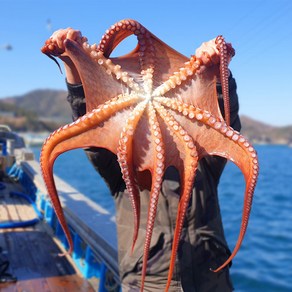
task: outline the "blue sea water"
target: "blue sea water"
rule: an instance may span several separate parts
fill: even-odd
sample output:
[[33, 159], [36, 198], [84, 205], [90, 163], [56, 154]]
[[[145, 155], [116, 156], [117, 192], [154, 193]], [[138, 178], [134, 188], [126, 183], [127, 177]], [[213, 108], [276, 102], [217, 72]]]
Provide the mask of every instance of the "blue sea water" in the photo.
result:
[[[256, 147], [259, 156], [260, 172], [258, 183], [255, 192], [252, 211], [248, 228], [242, 247], [233, 261], [231, 272], [235, 291], [244, 292], [281, 292], [292, 291], [292, 185], [292, 149], [287, 146], [261, 145]], [[106, 187], [87, 159], [82, 150], [74, 150], [59, 157], [55, 164], [54, 172], [86, 195], [114, 214], [114, 206], [113, 201]], [[220, 182], [219, 189], [220, 203], [226, 237], [231, 250], [235, 245], [239, 231], [241, 220], [245, 183], [243, 176], [239, 169], [229, 161]], [[37, 158], [39, 155], [39, 149], [34, 149]]]

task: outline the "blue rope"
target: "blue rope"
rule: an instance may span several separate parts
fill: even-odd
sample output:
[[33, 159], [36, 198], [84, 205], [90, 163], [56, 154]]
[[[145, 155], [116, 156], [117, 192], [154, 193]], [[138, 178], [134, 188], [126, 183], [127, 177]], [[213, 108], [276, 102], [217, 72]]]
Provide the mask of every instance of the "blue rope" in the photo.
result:
[[30, 220], [22, 221], [5, 222], [7, 223], [0, 223], [0, 228], [4, 229], [7, 228], [12, 228], [25, 227], [34, 225], [43, 219], [43, 216], [39, 209], [37, 207], [34, 201], [27, 195], [19, 192], [14, 191], [10, 192], [11, 197], [12, 196], [18, 196], [23, 198], [29, 202], [32, 206], [37, 216], [38, 217]]

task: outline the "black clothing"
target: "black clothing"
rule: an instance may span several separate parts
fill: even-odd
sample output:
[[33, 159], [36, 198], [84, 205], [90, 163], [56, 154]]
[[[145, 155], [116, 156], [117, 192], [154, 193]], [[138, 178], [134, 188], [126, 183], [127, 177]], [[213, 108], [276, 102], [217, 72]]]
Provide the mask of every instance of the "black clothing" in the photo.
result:
[[[227, 259], [230, 254], [225, 238], [222, 224], [217, 191], [218, 183], [226, 162], [225, 158], [209, 156], [200, 160], [186, 218], [184, 225], [171, 287], [168, 291], [203, 292], [208, 291], [212, 292], [233, 291], [228, 268], [218, 273], [211, 272], [209, 268], [217, 268]], [[89, 158], [96, 169], [104, 179], [115, 199], [118, 240], [119, 268], [123, 291], [139, 291], [139, 285], [141, 278], [143, 252], [149, 197], [149, 191], [140, 192], [141, 204], [141, 219], [138, 238], [132, 256], [131, 252], [133, 229], [133, 212], [116, 156], [107, 150], [99, 148], [85, 150]], [[166, 284], [178, 204], [180, 191], [179, 175], [175, 168], [169, 167], [165, 174], [159, 199], [155, 224], [153, 232], [145, 282], [145, 291], [155, 292], [164, 290]], [[68, 100], [71, 106], [74, 120], [85, 113], [84, 93], [81, 85], [68, 85], [69, 96]], [[231, 118], [231, 125], [235, 130], [239, 131], [241, 127], [238, 115], [238, 100], [235, 81], [230, 73], [229, 83]], [[220, 84], [218, 84], [217, 89], [221, 111], [223, 112], [223, 98]]]

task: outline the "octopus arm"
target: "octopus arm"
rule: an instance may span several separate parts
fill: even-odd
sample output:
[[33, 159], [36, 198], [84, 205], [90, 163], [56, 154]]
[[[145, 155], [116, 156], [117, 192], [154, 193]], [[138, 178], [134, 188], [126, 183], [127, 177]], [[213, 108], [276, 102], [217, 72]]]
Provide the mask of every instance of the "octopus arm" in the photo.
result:
[[170, 264], [167, 283], [166, 290], [168, 290], [170, 285], [175, 264], [176, 257], [180, 239], [184, 221], [192, 190], [196, 172], [198, 164], [198, 155], [193, 139], [177, 121], [163, 106], [156, 103], [155, 107], [157, 111], [167, 126], [170, 131], [176, 138], [178, 142], [181, 145], [180, 150], [182, 156], [183, 154], [184, 158], [182, 176], [182, 183], [181, 192], [174, 234]]
[[[129, 107], [138, 101], [134, 98], [124, 97], [120, 96], [109, 101], [91, 112], [88, 113], [74, 122], [59, 129], [52, 133], [45, 141], [41, 151], [40, 162], [44, 180], [54, 209], [57, 217], [61, 225], [69, 244], [69, 253], [72, 252], [73, 244], [71, 236], [68, 228], [55, 185], [53, 174], [53, 166], [56, 159], [60, 154], [73, 149], [89, 147], [104, 147], [110, 150], [114, 147], [110, 145], [110, 141], [105, 138], [107, 137], [101, 137], [98, 139], [92, 137], [99, 137], [98, 133], [99, 129], [98, 126], [112, 117], [117, 112]], [[105, 144], [101, 141], [109, 141]]]
[[133, 167], [133, 141], [135, 130], [140, 119], [145, 110], [147, 104], [145, 101], [138, 104], [133, 110], [130, 114], [122, 131], [119, 141], [119, 147], [117, 152], [118, 160], [127, 189], [131, 203], [133, 208], [134, 216], [134, 231], [132, 247], [132, 253], [134, 248], [138, 235], [140, 216], [140, 204], [139, 191], [135, 181], [135, 171]]
[[198, 154], [200, 159], [206, 155], [217, 155], [225, 158], [233, 162], [239, 167], [243, 174], [245, 179], [246, 185], [244, 197], [244, 202], [241, 226], [238, 239], [234, 249], [232, 253], [225, 263], [214, 271], [217, 272], [229, 264], [239, 250], [245, 234], [247, 227], [250, 214], [254, 190], [256, 184], [258, 173], [258, 158], [255, 150], [242, 135], [230, 127], [220, 118], [215, 117], [209, 112], [190, 105], [184, 104], [174, 99], [159, 99], [162, 105], [163, 104], [175, 113], [179, 123], [184, 125], [186, 130], [196, 143]]
[[152, 167], [150, 169], [152, 176], [152, 180], [151, 187], [149, 204], [148, 209], [148, 216], [146, 230], [146, 234], [144, 246], [144, 250], [142, 268], [141, 290], [142, 292], [144, 288], [144, 284], [147, 270], [147, 263], [149, 255], [151, 240], [153, 232], [157, 209], [159, 196], [162, 184], [163, 176], [165, 168], [165, 146], [162, 137], [161, 129], [157, 118], [155, 110], [151, 102], [146, 109], [148, 118], [151, 137], [152, 148], [156, 150], [153, 155], [152, 163]]
[[[236, 146], [231, 148], [227, 154], [222, 148], [222, 151], [214, 153], [215, 154], [224, 157], [233, 162], [239, 167], [242, 172], [244, 176], [246, 185], [245, 190], [243, 208], [241, 224], [239, 235], [235, 246], [232, 253], [226, 261], [219, 267], [214, 270], [214, 272], [218, 272], [229, 264], [235, 256], [240, 248], [246, 232], [250, 215], [253, 197], [254, 191], [256, 185], [258, 174], [258, 160], [257, 155], [255, 150], [243, 136], [239, 135], [231, 128], [226, 133], [237, 140], [237, 134], [239, 143], [231, 142]], [[230, 134], [233, 133], [233, 135]]]
[[[51, 200], [52, 205], [55, 211], [55, 213], [61, 226], [68, 241], [69, 249], [67, 253], [71, 254], [73, 250], [73, 242], [64, 214], [59, 197], [57, 192], [53, 174], [53, 166], [48, 164], [46, 168], [45, 164], [46, 165], [44, 161], [46, 161], [44, 157], [40, 157], [40, 164], [42, 169], [43, 177], [44, 180]], [[60, 255], [62, 256], [66, 254], [66, 253], [62, 254]]]

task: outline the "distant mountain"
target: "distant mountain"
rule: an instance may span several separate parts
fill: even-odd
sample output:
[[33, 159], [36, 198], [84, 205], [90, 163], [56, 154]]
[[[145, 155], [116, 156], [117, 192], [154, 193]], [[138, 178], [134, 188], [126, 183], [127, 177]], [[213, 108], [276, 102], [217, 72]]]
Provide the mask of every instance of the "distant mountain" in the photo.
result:
[[[65, 124], [71, 121], [71, 112], [66, 99], [67, 95], [67, 92], [63, 90], [36, 90], [20, 96], [10, 97], [0, 99], [0, 123], [7, 123], [13, 130], [24, 131], [52, 131]], [[267, 144], [292, 144], [292, 126], [280, 127], [272, 126], [250, 118], [246, 116], [241, 116], [242, 128], [241, 133], [253, 143]]]
[[0, 99], [0, 101], [17, 107], [28, 111], [33, 112], [41, 119], [47, 119], [58, 122], [67, 122], [71, 120], [71, 113], [66, 99], [67, 95], [67, 92], [63, 90], [57, 90], [46, 89], [42, 90], [35, 90], [21, 96], [11, 97]]
[[261, 144], [287, 144], [292, 145], [292, 126], [279, 127], [270, 125], [257, 121], [246, 116], [241, 116], [242, 129], [241, 133], [248, 138], [251, 142]]
[[0, 99], [0, 123], [7, 124], [15, 131], [27, 132], [25, 131], [42, 132], [46, 131], [50, 132], [71, 121], [71, 113], [66, 98], [67, 96], [67, 92], [63, 90], [57, 90], [46, 89], [42, 90], [35, 90], [21, 96], [14, 96]]

